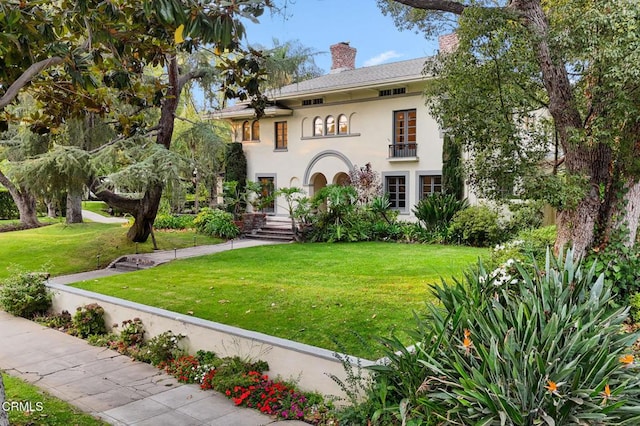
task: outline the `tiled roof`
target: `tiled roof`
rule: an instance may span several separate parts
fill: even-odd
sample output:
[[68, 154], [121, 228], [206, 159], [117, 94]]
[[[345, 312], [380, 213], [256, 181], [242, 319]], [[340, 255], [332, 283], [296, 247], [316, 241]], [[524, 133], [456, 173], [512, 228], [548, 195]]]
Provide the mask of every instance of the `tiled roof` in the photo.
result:
[[269, 98], [280, 99], [296, 96], [355, 88], [377, 84], [412, 81], [419, 80], [425, 78], [423, 71], [428, 57], [423, 57], [410, 60], [359, 68], [321, 76], [316, 78], [285, 86], [268, 94]]

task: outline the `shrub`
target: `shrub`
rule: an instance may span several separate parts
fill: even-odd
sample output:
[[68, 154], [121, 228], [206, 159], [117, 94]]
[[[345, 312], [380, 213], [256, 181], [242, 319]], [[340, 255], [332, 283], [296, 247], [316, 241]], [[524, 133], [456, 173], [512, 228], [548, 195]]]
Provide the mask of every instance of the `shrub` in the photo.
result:
[[543, 203], [539, 201], [527, 201], [529, 202], [517, 203], [512, 203], [508, 206], [512, 214], [506, 226], [509, 234], [514, 235], [524, 231], [540, 228], [542, 226], [544, 217], [543, 210]]
[[6, 311], [15, 315], [27, 318], [31, 318], [38, 314], [43, 314], [51, 307], [52, 297], [45, 284], [47, 274], [16, 272], [13, 276], [3, 281], [0, 285], [0, 305]]
[[[109, 341], [109, 347], [117, 351], [122, 354], [133, 357], [135, 359], [142, 359], [141, 353], [144, 342], [144, 337], [145, 331], [142, 321], [138, 318], [134, 318], [134, 319], [122, 321], [122, 329], [115, 339]], [[116, 323], [113, 328], [117, 327]]]
[[194, 217], [189, 215], [178, 215], [162, 214], [157, 216], [154, 222], [154, 227], [157, 229], [170, 229], [181, 230], [186, 229], [193, 228]]
[[574, 262], [572, 252], [568, 251], [563, 261], [547, 254], [544, 270], [535, 267], [532, 274], [515, 262], [511, 271], [488, 274], [480, 263], [477, 269], [467, 274], [465, 282], [444, 283], [435, 287], [437, 303], [430, 306], [426, 318], [420, 319], [414, 335], [419, 338], [414, 356], [408, 349], [410, 363], [402, 361], [395, 352], [396, 346], [388, 345], [389, 363], [375, 368], [379, 377], [388, 383], [395, 401], [405, 400], [405, 418], [439, 420], [459, 424], [505, 424], [520, 425], [543, 424], [636, 424], [640, 421], [638, 369], [629, 348], [638, 336], [623, 333], [621, 327], [627, 316], [627, 310], [611, 308], [611, 288], [592, 266], [587, 271], [581, 262]]
[[107, 330], [103, 316], [104, 314], [104, 310], [100, 305], [93, 303], [82, 307], [78, 307], [72, 319], [74, 334], [82, 338], [86, 338], [91, 335], [101, 335], [106, 334]]
[[168, 361], [178, 358], [184, 354], [184, 350], [179, 345], [180, 341], [186, 337], [186, 336], [179, 334], [177, 335], [170, 331], [166, 331], [150, 339], [146, 343], [140, 351], [138, 358], [155, 366]]
[[432, 230], [443, 229], [447, 228], [454, 216], [457, 212], [466, 209], [469, 205], [466, 199], [459, 200], [454, 194], [433, 193], [423, 198], [414, 208], [413, 212], [417, 218], [427, 229]]
[[588, 256], [588, 262], [596, 265], [596, 269], [598, 273], [604, 273], [606, 281], [611, 284], [616, 295], [616, 302], [625, 306], [629, 304], [631, 295], [640, 292], [640, 248], [637, 243], [631, 247], [627, 246], [626, 241], [628, 237], [628, 230], [624, 226], [613, 232], [608, 242], [600, 246], [593, 247]]
[[19, 212], [12, 197], [8, 191], [0, 190], [0, 219], [15, 219], [19, 218]]
[[451, 242], [467, 245], [482, 247], [490, 246], [499, 242], [504, 232], [501, 228], [498, 222], [498, 214], [487, 206], [482, 205], [478, 206], [474, 206], [461, 210], [454, 214], [449, 227], [449, 238]]
[[495, 268], [511, 259], [522, 262], [526, 262], [533, 258], [540, 264], [544, 264], [546, 249], [549, 247], [553, 247], [556, 239], [556, 227], [554, 225], [541, 228], [528, 230], [519, 232], [514, 239], [504, 243], [496, 245], [492, 251], [489, 266]]
[[233, 223], [233, 214], [219, 210], [207, 208], [203, 208], [193, 221], [195, 227], [198, 232], [206, 235], [228, 239], [236, 238], [240, 233], [239, 228]]

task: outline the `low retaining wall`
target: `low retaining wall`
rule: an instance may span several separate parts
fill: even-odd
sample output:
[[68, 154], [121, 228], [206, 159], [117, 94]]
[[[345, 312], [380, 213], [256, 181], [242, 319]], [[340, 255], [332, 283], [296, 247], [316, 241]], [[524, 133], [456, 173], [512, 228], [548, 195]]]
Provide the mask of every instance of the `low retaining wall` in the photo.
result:
[[[293, 379], [302, 390], [316, 391], [326, 395], [344, 396], [340, 388], [328, 375], [334, 375], [344, 380], [346, 374], [340, 361], [332, 351], [268, 335], [176, 313], [64, 285], [49, 283], [48, 287], [53, 291], [53, 311], [58, 312], [66, 310], [73, 314], [78, 307], [93, 303], [97, 303], [105, 309], [105, 322], [109, 328], [113, 324], [120, 324], [125, 320], [140, 318], [145, 328], [145, 337], [150, 338], [168, 330], [188, 337], [183, 342], [191, 354], [199, 350], [209, 350], [222, 357], [235, 355], [267, 361], [270, 367], [269, 376], [279, 376], [285, 379]], [[359, 362], [362, 367], [373, 365], [372, 361], [349, 356], [350, 361], [355, 365]]]

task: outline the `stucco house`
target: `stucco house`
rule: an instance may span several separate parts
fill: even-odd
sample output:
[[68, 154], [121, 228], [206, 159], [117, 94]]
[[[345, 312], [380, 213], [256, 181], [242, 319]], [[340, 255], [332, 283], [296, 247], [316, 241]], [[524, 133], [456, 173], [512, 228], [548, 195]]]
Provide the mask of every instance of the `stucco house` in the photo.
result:
[[[443, 134], [435, 120], [428, 111], [422, 94], [426, 77], [423, 72], [427, 57], [355, 69], [356, 49], [344, 42], [331, 46], [332, 68], [329, 74], [280, 88], [270, 95], [273, 105], [267, 108], [263, 117], [257, 120], [253, 110], [245, 104], [239, 104], [225, 109], [215, 116], [232, 122], [234, 142], [242, 142], [247, 159], [249, 179], [276, 187], [302, 187], [311, 196], [324, 186], [344, 182], [350, 170], [370, 163], [373, 170], [379, 172], [393, 208], [399, 211], [401, 219], [413, 220], [412, 208], [424, 195], [441, 190]], [[287, 216], [282, 200], [277, 200], [266, 212], [278, 216]]]

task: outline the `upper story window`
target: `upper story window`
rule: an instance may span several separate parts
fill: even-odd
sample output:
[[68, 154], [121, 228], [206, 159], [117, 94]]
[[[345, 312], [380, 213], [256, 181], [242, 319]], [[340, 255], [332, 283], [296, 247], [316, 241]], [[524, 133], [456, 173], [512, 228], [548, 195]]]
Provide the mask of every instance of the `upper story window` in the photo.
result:
[[415, 108], [410, 110], [396, 111], [394, 113], [394, 144], [415, 144], [416, 140], [416, 112]]
[[334, 135], [335, 133], [335, 120], [333, 116], [327, 116], [325, 120], [325, 135]]
[[248, 121], [244, 121], [242, 125], [242, 141], [259, 141], [260, 137], [260, 128], [258, 119], [252, 122]]
[[322, 118], [318, 117], [316, 117], [313, 122], [313, 136], [322, 136], [323, 134], [323, 122]]
[[251, 126], [249, 121], [245, 121], [242, 126], [242, 140], [245, 141], [251, 140]]
[[348, 132], [348, 120], [346, 116], [347, 115], [341, 114], [338, 118], [338, 134], [347, 134]]
[[256, 141], [258, 141], [260, 138], [260, 127], [258, 119], [252, 122], [252, 130], [251, 128], [252, 133], [251, 136], [251, 140]]
[[398, 87], [400, 88], [385, 89], [379, 90], [379, 97], [383, 97], [387, 96], [398, 95], [406, 94], [406, 88], [404, 87]]
[[281, 122], [275, 122], [275, 150], [286, 150], [288, 145], [287, 124], [286, 120]]

